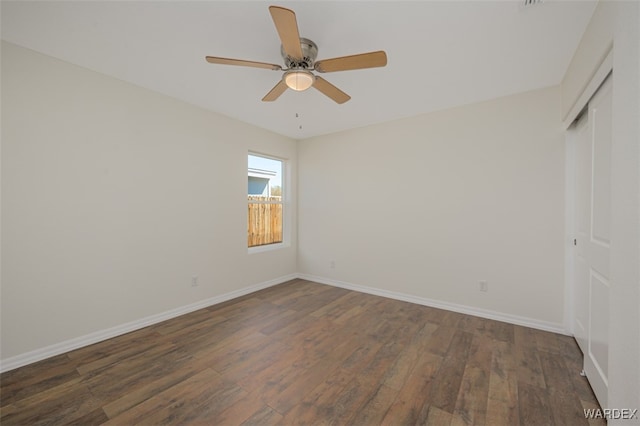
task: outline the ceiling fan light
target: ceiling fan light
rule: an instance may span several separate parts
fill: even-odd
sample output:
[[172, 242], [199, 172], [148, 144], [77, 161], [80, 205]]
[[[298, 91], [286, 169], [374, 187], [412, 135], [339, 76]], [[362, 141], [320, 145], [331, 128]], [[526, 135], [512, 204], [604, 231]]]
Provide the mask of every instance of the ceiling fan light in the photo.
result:
[[287, 72], [284, 76], [284, 80], [287, 86], [293, 90], [298, 91], [302, 91], [306, 90], [311, 87], [314, 83], [315, 77], [310, 71], [306, 70], [294, 70]]

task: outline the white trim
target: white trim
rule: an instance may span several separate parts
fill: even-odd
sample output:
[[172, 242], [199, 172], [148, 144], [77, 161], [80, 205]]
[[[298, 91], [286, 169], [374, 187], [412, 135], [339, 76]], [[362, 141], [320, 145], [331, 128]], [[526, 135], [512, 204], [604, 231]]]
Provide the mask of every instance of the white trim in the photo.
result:
[[610, 74], [613, 69], [613, 44], [608, 48], [608, 52], [583, 91], [565, 117], [563, 121], [564, 129], [568, 129], [579, 114], [593, 96], [609, 74]]
[[564, 223], [565, 227], [565, 251], [564, 296], [564, 326], [571, 334], [575, 334], [574, 324], [575, 312], [574, 278], [575, 264], [575, 250], [573, 242], [576, 237], [575, 226], [575, 143], [575, 129], [572, 127], [565, 132], [565, 219]]
[[62, 342], [16, 356], [0, 361], [0, 372], [4, 372], [58, 355], [152, 325], [186, 314], [295, 279], [301, 279], [383, 297], [480, 317], [551, 332], [570, 335], [562, 324], [549, 322], [463, 305], [415, 296], [403, 293], [374, 288], [307, 274], [294, 273], [207, 299], [114, 327]]
[[264, 252], [284, 249], [289, 248], [291, 244], [283, 242], [278, 243], [274, 243], [248, 247], [248, 254], [254, 254]]
[[291, 274], [270, 280], [221, 295], [199, 301], [194, 303], [113, 327], [68, 340], [6, 359], [0, 361], [0, 372], [4, 372], [58, 355], [133, 331], [204, 308], [236, 298], [279, 284], [298, 278], [298, 274]]
[[531, 318], [518, 316], [485, 309], [420, 297], [398, 292], [394, 292], [345, 282], [317, 276], [305, 274], [298, 274], [299, 278], [319, 283], [383, 297], [456, 312], [518, 325], [561, 334], [571, 335], [563, 326], [563, 324], [544, 321]]

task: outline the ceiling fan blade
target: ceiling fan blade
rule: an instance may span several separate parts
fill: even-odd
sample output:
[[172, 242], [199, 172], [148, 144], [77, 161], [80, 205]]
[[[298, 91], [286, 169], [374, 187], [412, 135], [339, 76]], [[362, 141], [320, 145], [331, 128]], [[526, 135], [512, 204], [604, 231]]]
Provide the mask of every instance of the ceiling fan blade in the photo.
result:
[[369, 68], [380, 67], [386, 66], [387, 62], [387, 57], [385, 51], [378, 51], [323, 60], [321, 60], [315, 63], [315, 70], [322, 73]]
[[299, 60], [303, 59], [303, 55], [300, 43], [300, 38], [295, 14], [292, 10], [277, 6], [270, 6], [269, 10], [277, 30], [284, 50], [289, 57]]
[[274, 101], [279, 98], [279, 96], [285, 92], [287, 88], [287, 86], [284, 80], [280, 80], [262, 100], [262, 101], [266, 102], [270, 102]]
[[217, 64], [230, 65], [251, 67], [268, 69], [275, 70], [282, 70], [282, 67], [276, 64], [272, 64], [260, 62], [251, 61], [234, 59], [217, 57], [206, 56], [206, 61], [210, 63]]
[[316, 75], [314, 85], [312, 86], [339, 104], [342, 104], [346, 102], [351, 99], [351, 97], [326, 80]]

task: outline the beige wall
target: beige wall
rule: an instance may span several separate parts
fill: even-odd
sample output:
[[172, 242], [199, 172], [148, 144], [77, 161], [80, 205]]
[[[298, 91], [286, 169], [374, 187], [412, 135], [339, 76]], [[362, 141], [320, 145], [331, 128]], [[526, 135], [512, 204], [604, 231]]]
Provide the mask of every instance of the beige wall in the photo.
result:
[[[562, 328], [564, 283], [563, 267], [564, 191], [564, 154], [560, 88], [556, 87], [526, 93], [477, 104], [311, 139], [299, 142], [299, 272], [312, 276], [524, 318], [553, 327]], [[488, 281], [489, 292], [479, 292], [479, 280]]]
[[614, 2], [603, 1], [599, 3], [576, 51], [562, 82], [562, 97], [563, 101], [562, 114], [563, 120], [568, 114], [588, 84], [596, 70], [607, 54], [613, 42], [613, 21], [615, 17], [615, 7]]
[[[563, 315], [564, 153], [561, 120], [571, 109], [612, 43], [614, 54], [614, 104], [611, 290], [609, 401], [613, 408], [636, 408], [640, 397], [640, 162], [640, 4], [636, 2], [600, 2], [561, 86], [303, 141], [298, 146], [291, 140], [74, 66], [8, 44], [2, 43], [2, 283], [1, 304], [2, 360], [121, 324], [297, 272], [303, 274], [529, 319], [545, 324], [561, 326]], [[299, 159], [299, 239], [293, 222], [292, 246], [284, 250], [248, 255], [245, 245], [245, 164], [247, 149], [292, 159], [293, 185], [296, 181], [296, 155]], [[488, 293], [478, 292], [478, 280], [488, 280]], [[191, 275], [199, 275], [200, 287], [190, 288]]]
[[[612, 233], [610, 274], [611, 282], [609, 330], [609, 388], [608, 403], [610, 408], [637, 408], [640, 398], [640, 171], [640, 3], [636, 1], [601, 1], [597, 8], [563, 80], [563, 103], [565, 112], [573, 106], [609, 48], [613, 45], [613, 122], [612, 155]], [[633, 421], [613, 421], [609, 424], [640, 424], [640, 418]]]
[[[246, 244], [246, 157], [249, 149], [291, 159], [294, 185], [296, 148], [295, 141], [108, 77], [7, 43], [2, 43], [2, 268], [2, 360], [46, 347], [291, 274], [296, 272], [295, 222], [291, 244], [287, 249], [248, 255]], [[198, 275], [200, 286], [191, 288], [191, 276]]]

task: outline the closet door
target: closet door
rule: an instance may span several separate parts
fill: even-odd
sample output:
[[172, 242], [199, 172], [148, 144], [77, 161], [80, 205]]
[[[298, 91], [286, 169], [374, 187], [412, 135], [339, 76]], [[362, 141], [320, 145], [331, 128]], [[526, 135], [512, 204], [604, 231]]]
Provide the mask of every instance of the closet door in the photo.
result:
[[[576, 211], [575, 226], [575, 255], [574, 314], [574, 336], [584, 355], [588, 350], [589, 312], [589, 269], [585, 251], [586, 245], [581, 242], [588, 240], [590, 202], [591, 198], [591, 165], [592, 161], [590, 123], [588, 121], [588, 112], [585, 112], [576, 124], [574, 129], [575, 147], [575, 207]], [[581, 244], [577, 245], [578, 240]]]
[[609, 318], [609, 266], [611, 211], [610, 204], [611, 172], [612, 106], [612, 84], [610, 76], [590, 101], [585, 123], [578, 122], [576, 144], [576, 216], [575, 327], [575, 334], [584, 354], [584, 369], [601, 406], [607, 407], [608, 377]]

